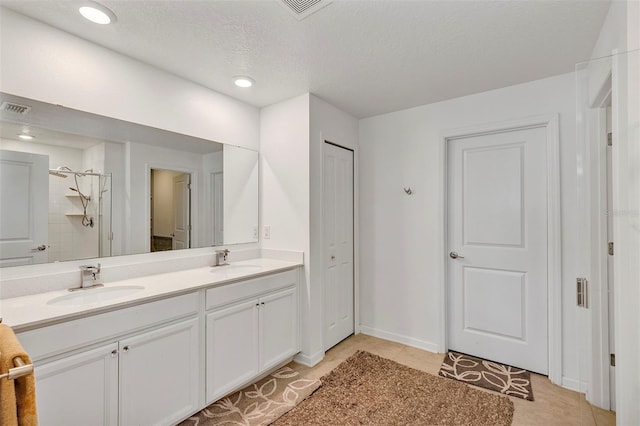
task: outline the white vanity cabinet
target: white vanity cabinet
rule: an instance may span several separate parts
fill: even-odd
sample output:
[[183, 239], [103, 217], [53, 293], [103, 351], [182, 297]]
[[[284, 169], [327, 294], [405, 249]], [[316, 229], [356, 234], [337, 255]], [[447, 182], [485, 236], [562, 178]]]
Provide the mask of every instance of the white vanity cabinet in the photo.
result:
[[195, 318], [121, 340], [119, 355], [120, 425], [154, 425], [175, 423], [198, 410], [199, 366], [199, 320]]
[[34, 360], [39, 421], [41, 425], [131, 425], [174, 424], [200, 408], [200, 338], [198, 293], [192, 293], [37, 329], [18, 334], [18, 338]]
[[92, 425], [112, 425], [118, 423], [118, 347], [117, 342], [91, 349], [79, 352], [61, 359], [36, 365], [37, 393], [37, 405], [40, 424], [44, 426], [51, 425], [81, 426]]
[[247, 383], [266, 371], [289, 359], [298, 352], [298, 315], [297, 270], [285, 272], [212, 289], [207, 291], [206, 340], [206, 401], [210, 403]]
[[[221, 281], [204, 281], [218, 271], [208, 268], [201, 271], [204, 278], [187, 293], [168, 294], [158, 293], [145, 301], [131, 301], [111, 308], [104, 306], [99, 312], [75, 311], [71, 317], [44, 320], [17, 331], [17, 337], [35, 364], [36, 396], [40, 424], [72, 426], [125, 425], [173, 425], [204, 408], [212, 402], [246, 385], [291, 359], [299, 350], [299, 284], [301, 268], [294, 265], [279, 270], [260, 274], [247, 279], [220, 268]], [[191, 279], [199, 273], [191, 271]]]

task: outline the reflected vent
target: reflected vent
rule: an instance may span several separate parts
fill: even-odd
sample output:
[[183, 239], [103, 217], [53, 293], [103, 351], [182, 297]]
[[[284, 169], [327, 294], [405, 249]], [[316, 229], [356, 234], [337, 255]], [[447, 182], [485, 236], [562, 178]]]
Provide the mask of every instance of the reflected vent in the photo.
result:
[[301, 20], [305, 18], [319, 10], [331, 3], [334, 0], [280, 0], [280, 3], [288, 10], [299, 20]]
[[0, 111], [5, 112], [9, 112], [15, 114], [23, 115], [28, 113], [30, 111], [31, 107], [14, 103], [8, 102], [2, 102], [2, 104], [0, 104]]

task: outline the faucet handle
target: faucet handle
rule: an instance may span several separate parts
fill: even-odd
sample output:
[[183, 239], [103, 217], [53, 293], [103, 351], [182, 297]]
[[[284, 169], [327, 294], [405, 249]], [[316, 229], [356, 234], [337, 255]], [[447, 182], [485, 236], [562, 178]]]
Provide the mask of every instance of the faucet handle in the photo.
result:
[[99, 263], [98, 262], [97, 266], [93, 265], [82, 265], [78, 267], [83, 271], [86, 271], [91, 272], [96, 274], [100, 273], [101, 269], [101, 264]]

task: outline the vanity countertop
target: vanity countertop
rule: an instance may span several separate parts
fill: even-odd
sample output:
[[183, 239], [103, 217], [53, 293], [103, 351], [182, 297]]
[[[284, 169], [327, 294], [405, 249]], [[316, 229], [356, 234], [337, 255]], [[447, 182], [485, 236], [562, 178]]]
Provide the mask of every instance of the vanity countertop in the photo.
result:
[[[12, 327], [17, 332], [96, 314], [195, 291], [202, 288], [222, 285], [263, 275], [292, 269], [301, 266], [302, 263], [264, 258], [258, 258], [249, 260], [233, 262], [230, 266], [204, 267], [105, 283], [103, 288], [108, 289], [125, 286], [140, 286], [144, 288], [132, 294], [99, 302], [76, 305], [49, 304], [50, 300], [71, 294], [68, 290], [62, 290], [0, 300], [0, 315], [4, 323]], [[90, 292], [96, 290], [88, 289], [81, 292]]]

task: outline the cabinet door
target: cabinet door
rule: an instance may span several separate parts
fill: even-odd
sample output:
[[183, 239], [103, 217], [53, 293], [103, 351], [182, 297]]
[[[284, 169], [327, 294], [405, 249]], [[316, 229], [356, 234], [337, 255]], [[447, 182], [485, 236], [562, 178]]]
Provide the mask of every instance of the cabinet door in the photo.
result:
[[216, 400], [258, 374], [259, 368], [258, 323], [258, 300], [253, 300], [217, 310], [208, 314], [206, 321], [206, 367], [207, 399], [208, 403]]
[[290, 289], [278, 292], [260, 299], [261, 349], [261, 370], [265, 370], [275, 366], [288, 358], [298, 352], [298, 330], [297, 293], [295, 288]]
[[117, 344], [113, 343], [94, 349], [85, 351], [59, 360], [41, 364], [36, 364], [35, 375], [37, 383], [36, 390], [37, 407], [40, 424], [44, 426], [51, 425], [79, 426], [94, 425], [118, 425], [118, 355]]
[[120, 341], [120, 425], [146, 425], [173, 424], [198, 410], [199, 356], [198, 319], [193, 319], [167, 326]]

